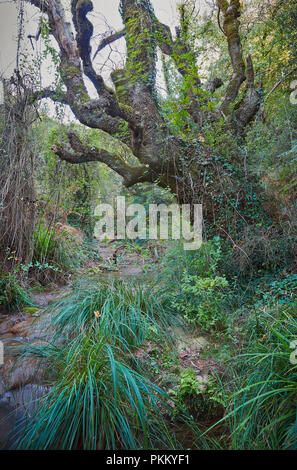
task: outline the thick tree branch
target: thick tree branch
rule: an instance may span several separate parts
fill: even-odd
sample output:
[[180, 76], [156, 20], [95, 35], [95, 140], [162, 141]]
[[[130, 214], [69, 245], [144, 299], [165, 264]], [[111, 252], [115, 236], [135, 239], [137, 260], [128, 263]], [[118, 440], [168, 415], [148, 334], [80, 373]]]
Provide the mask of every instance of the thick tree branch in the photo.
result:
[[179, 72], [185, 77], [191, 74], [194, 78], [197, 85], [200, 86], [201, 84], [198, 73], [196, 62], [196, 58], [193, 53], [188, 46], [185, 39], [181, 33], [181, 28], [177, 28], [177, 39], [174, 41], [169, 27], [163, 23], [159, 22], [157, 18], [155, 18], [157, 34], [158, 45], [163, 53], [172, 57]]
[[[160, 22], [155, 18], [157, 33], [157, 37], [158, 45], [163, 53], [172, 57], [176, 67], [182, 76], [188, 80], [189, 84], [188, 94], [190, 99], [189, 108], [188, 110], [194, 121], [198, 124], [202, 125], [203, 115], [201, 105], [206, 105], [206, 96], [203, 96], [203, 90], [197, 67], [195, 53], [187, 43], [185, 36], [182, 32], [182, 28], [177, 28], [177, 37], [175, 41], [173, 40], [170, 28], [166, 25]], [[199, 94], [196, 89], [201, 89]]]
[[49, 98], [53, 101], [56, 102], [63, 104], [68, 104], [67, 97], [64, 93], [61, 93], [51, 89], [47, 88], [41, 90], [39, 90], [31, 94], [30, 99], [32, 103], [39, 100]]
[[152, 177], [147, 166], [146, 165], [136, 166], [131, 166], [122, 158], [105, 150], [99, 149], [85, 145], [80, 139], [76, 133], [69, 130], [68, 135], [69, 143], [55, 144], [52, 149], [54, 153], [60, 157], [61, 159], [73, 164], [77, 164], [95, 161], [103, 163], [123, 177], [125, 186], [129, 187], [139, 182], [150, 181], [151, 183]]
[[[113, 90], [106, 86], [101, 76], [97, 75], [93, 67], [91, 59], [91, 50], [90, 41], [93, 34], [93, 26], [87, 17], [88, 13], [93, 10], [93, 5], [91, 0], [72, 0], [71, 5], [73, 21], [76, 31], [76, 40], [78, 47], [79, 55], [82, 60], [84, 74], [90, 79], [97, 91], [99, 99], [91, 103], [93, 111], [92, 117], [95, 117], [95, 126], [106, 131], [112, 135], [116, 132], [121, 124], [121, 119], [125, 120], [133, 126], [138, 126], [138, 120], [131, 108], [123, 107], [119, 105], [117, 97]], [[111, 117], [110, 122], [114, 122], [112, 128], [108, 127], [109, 116]], [[100, 109], [105, 110], [101, 116]], [[87, 120], [89, 119], [87, 112]]]
[[80, 107], [86, 102], [90, 101], [83, 79], [83, 74], [81, 69], [79, 51], [71, 30], [71, 25], [66, 20], [61, 0], [47, 0], [46, 2], [41, 0], [26, 0], [30, 3], [36, 6], [47, 13], [51, 33], [57, 41], [60, 51], [60, 70], [61, 76], [67, 89], [67, 101], [77, 115]]
[[[60, 73], [67, 90], [65, 99], [71, 108], [74, 114], [80, 122], [92, 128], [96, 128], [104, 130], [112, 135], [118, 132], [123, 119], [136, 125], [132, 110], [121, 109], [118, 104], [114, 91], [104, 86], [102, 78], [96, 75], [89, 60], [90, 48], [89, 44], [91, 24], [85, 16], [91, 8], [92, 4], [91, 0], [72, 0], [72, 7], [75, 12], [74, 19], [74, 23], [77, 29], [77, 41], [75, 40], [71, 29], [71, 25], [66, 20], [61, 0], [47, 0], [47, 3], [40, 0], [26, 0], [47, 13], [49, 22], [50, 31], [56, 40], [60, 50]], [[97, 86], [98, 100], [91, 100], [88, 94], [84, 81], [83, 74], [84, 72], [91, 78], [93, 78], [93, 83]], [[81, 69], [81, 59], [83, 63], [84, 71]]]
[[163, 53], [167, 55], [173, 55], [174, 46], [174, 42], [172, 36], [170, 28], [166, 25], [162, 23], [155, 18], [157, 35], [158, 45]]
[[125, 27], [126, 32], [125, 36], [127, 48], [127, 53], [126, 70], [129, 76], [128, 80], [144, 84], [152, 90], [155, 84], [156, 72], [156, 54], [155, 31], [155, 25], [153, 20], [154, 14], [150, 0], [142, 0], [142, 2], [135, 0], [121, 0], [122, 13], [122, 17]]
[[240, 15], [240, 0], [231, 0], [230, 2], [226, 0], [217, 0], [217, 4], [223, 14], [223, 30], [227, 38], [229, 54], [230, 55], [233, 71], [231, 79], [227, 88], [225, 96], [220, 108], [220, 110], [223, 114], [225, 116], [229, 115], [231, 111], [231, 105], [237, 97], [240, 88], [245, 79], [245, 66], [242, 55], [239, 28], [240, 24], [238, 18]]
[[255, 77], [253, 65], [251, 56], [249, 55], [247, 58], [247, 87], [245, 96], [240, 105], [237, 111], [232, 115], [231, 120], [234, 128], [238, 134], [241, 134], [249, 123], [250, 123], [255, 116], [259, 109], [261, 102], [261, 94], [255, 88], [255, 83], [254, 81]]
[[123, 109], [132, 110], [137, 120], [134, 124], [130, 120], [130, 127], [132, 134], [132, 149], [135, 156], [144, 164], [156, 164], [160, 157], [160, 146], [164, 146], [165, 135], [168, 131], [164, 120], [160, 113], [154, 88], [156, 75], [156, 47], [154, 13], [149, 0], [121, 0], [121, 7], [122, 17], [125, 28], [125, 38], [127, 49], [127, 57], [125, 69], [114, 71], [111, 76], [116, 89], [118, 100]]
[[223, 86], [223, 81], [221, 78], [217, 77], [213, 79], [211, 79], [209, 80], [206, 85], [206, 89], [212, 94], [219, 88], [222, 86]]
[[76, 38], [79, 50], [79, 54], [82, 60], [85, 75], [91, 80], [99, 94], [103, 94], [107, 91], [101, 76], [97, 75], [92, 65], [92, 62], [90, 57], [91, 51], [90, 41], [93, 34], [93, 24], [88, 20], [87, 15], [89, 12], [93, 10], [93, 5], [91, 0], [72, 0], [71, 3], [73, 22], [77, 33]]
[[[86, 145], [72, 131], [68, 135], [68, 142], [54, 145], [53, 151], [63, 159], [73, 164], [91, 161], [102, 162], [122, 176], [127, 187], [136, 183], [157, 181], [160, 186], [171, 189], [177, 196], [180, 202], [201, 202], [201, 198], [208, 198], [209, 205], [208, 214], [213, 210], [213, 199], [200, 187], [205, 179], [204, 162], [212, 159], [210, 152], [202, 144], [190, 146], [175, 134], [168, 125], [160, 110], [155, 89], [157, 50], [157, 44], [164, 53], [172, 57], [178, 70], [184, 78], [184, 93], [189, 100], [185, 100], [187, 104], [187, 108], [194, 121], [203, 127], [204, 123], [217, 119], [221, 115], [208, 110], [209, 93], [203, 91], [198, 72], [196, 52], [189, 30], [189, 17], [186, 9], [180, 8], [181, 20], [176, 39], [172, 38], [170, 29], [157, 20], [149, 0], [120, 0], [121, 12], [125, 30], [125, 38], [127, 49], [127, 58], [125, 66], [122, 70], [115, 70], [111, 76], [117, 92], [107, 88], [102, 78], [96, 74], [92, 65], [90, 40], [93, 32], [93, 27], [87, 16], [93, 7], [92, 0], [71, 0], [73, 20], [76, 35], [74, 39], [70, 24], [66, 21], [61, 0], [25, 0], [44, 10], [48, 14], [50, 32], [57, 41], [60, 51], [60, 74], [66, 88], [65, 99], [79, 121], [89, 127], [103, 130], [111, 135], [120, 134], [124, 122], [128, 123], [131, 138], [130, 149], [141, 164], [137, 166], [131, 166], [116, 148], [100, 149]], [[228, 118], [228, 125], [232, 126], [231, 105], [237, 97], [241, 85], [245, 78], [245, 67], [242, 57], [239, 33], [239, 1], [216, 0], [221, 8], [224, 19], [223, 28], [227, 37], [233, 72], [221, 110]], [[255, 91], [252, 63], [248, 58], [247, 75], [247, 92], [237, 111], [234, 128], [239, 129], [251, 120], [259, 103], [259, 94]], [[98, 98], [91, 100], [87, 92], [84, 81], [85, 75], [89, 77], [97, 90]], [[218, 78], [207, 84], [209, 92], [215, 91], [222, 83]]]

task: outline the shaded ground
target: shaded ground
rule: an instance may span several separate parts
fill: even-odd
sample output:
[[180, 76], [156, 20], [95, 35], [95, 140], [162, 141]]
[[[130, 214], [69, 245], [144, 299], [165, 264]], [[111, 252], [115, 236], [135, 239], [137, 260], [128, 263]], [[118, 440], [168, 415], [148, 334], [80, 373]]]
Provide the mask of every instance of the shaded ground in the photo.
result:
[[142, 274], [146, 265], [147, 260], [141, 253], [134, 250], [128, 245], [126, 245], [116, 242], [112, 243], [98, 243], [98, 251], [102, 259], [100, 262], [92, 261], [87, 264], [84, 271], [86, 274], [99, 273], [106, 277], [112, 277], [119, 278], [129, 276], [137, 276]]
[[211, 369], [218, 366], [215, 360], [207, 359], [202, 359], [200, 356], [203, 351], [210, 348], [210, 342], [204, 337], [186, 328], [182, 328], [181, 326], [174, 326], [173, 333], [176, 339], [176, 345], [181, 367], [185, 369], [192, 367], [195, 372], [198, 382], [206, 383], [208, 379], [208, 375]]

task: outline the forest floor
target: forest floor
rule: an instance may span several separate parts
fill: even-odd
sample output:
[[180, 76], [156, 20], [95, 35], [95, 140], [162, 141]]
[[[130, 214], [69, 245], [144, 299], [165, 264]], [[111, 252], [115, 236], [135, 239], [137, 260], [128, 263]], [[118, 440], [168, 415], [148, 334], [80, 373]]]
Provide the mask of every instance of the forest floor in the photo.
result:
[[[40, 344], [50, 339], [50, 328], [46, 327], [51, 318], [46, 307], [70, 291], [67, 285], [33, 293], [32, 300], [37, 308], [25, 308], [21, 311], [0, 314], [0, 340], [4, 345], [4, 363], [0, 370], [0, 448], [13, 445], [13, 441], [6, 441], [10, 431], [16, 428], [17, 423], [28, 418], [34, 412], [38, 398], [46, 394], [50, 388], [44, 382], [42, 369], [37, 358], [19, 356], [19, 346], [26, 344]], [[145, 275], [150, 277], [157, 275], [159, 259], [162, 255], [156, 248], [146, 250], [145, 257], [142, 250], [136, 251], [130, 247], [116, 243], [99, 243], [98, 248], [100, 260], [88, 261], [80, 272], [76, 273], [76, 277], [83, 277], [113, 279], [140, 279]], [[193, 369], [200, 383], [207, 384], [211, 369], [220, 370], [220, 365], [206, 353], [211, 347], [210, 339], [197, 332], [179, 325], [173, 325], [169, 334], [173, 337], [178, 363], [174, 365], [182, 370]], [[137, 358], [145, 361], [148, 356], [153, 355], [161, 370], [155, 376], [154, 382], [158, 385], [162, 382], [164, 374], [169, 371], [162, 370], [162, 364], [164, 353], [161, 346], [148, 341], [135, 353]], [[13, 440], [22, 432], [20, 428], [14, 436]], [[169, 332], [163, 332], [167, 337]], [[205, 359], [202, 355], [206, 352]]]

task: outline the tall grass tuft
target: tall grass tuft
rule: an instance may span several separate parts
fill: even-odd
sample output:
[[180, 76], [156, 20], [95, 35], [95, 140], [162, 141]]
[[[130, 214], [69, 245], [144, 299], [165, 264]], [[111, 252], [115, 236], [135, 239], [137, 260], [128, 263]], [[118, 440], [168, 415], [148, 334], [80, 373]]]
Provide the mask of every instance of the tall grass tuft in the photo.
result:
[[52, 314], [52, 323], [58, 334], [67, 332], [71, 333], [86, 330], [94, 323], [99, 325], [101, 334], [109, 338], [111, 342], [122, 346], [133, 347], [140, 346], [149, 336], [160, 335], [166, 339], [164, 333], [175, 320], [175, 316], [166, 308], [167, 302], [167, 296], [159, 290], [154, 289], [149, 285], [144, 285], [138, 282], [115, 280], [110, 282], [102, 281], [82, 280], [73, 285], [72, 292], [57, 303], [50, 306]]
[[0, 309], [8, 310], [9, 311], [13, 309], [19, 309], [25, 305], [34, 306], [27, 291], [21, 284], [14, 274], [9, 272], [0, 272]]
[[[148, 338], [166, 342], [165, 325], [168, 329], [172, 320], [165, 307], [166, 297], [147, 286], [143, 286], [137, 282], [112, 281], [108, 282], [84, 280], [73, 285], [73, 291], [59, 302], [50, 306], [54, 336], [52, 343], [26, 345], [24, 354], [39, 357], [54, 384], [48, 395], [41, 400], [37, 412], [26, 426], [17, 444], [17, 449], [142, 449], [183, 448], [173, 432], [169, 416], [172, 414], [170, 396], [144, 376], [142, 367], [134, 351]], [[180, 421], [199, 441], [199, 433], [192, 420], [181, 410]]]
[[38, 411], [26, 427], [17, 445], [18, 449], [112, 449], [173, 448], [177, 446], [161, 413], [161, 408], [166, 406], [167, 397], [165, 393], [124, 363], [124, 357], [121, 350], [109, 342], [108, 338], [102, 335], [99, 325], [93, 325], [88, 334], [83, 333], [78, 336], [67, 346], [53, 347], [37, 346], [35, 353], [43, 357], [51, 368], [54, 362], [56, 374], [56, 383], [47, 396], [42, 400]]
[[253, 341], [245, 353], [236, 359], [242, 366], [237, 365], [233, 373], [235, 378], [232, 385], [234, 391], [230, 401], [232, 409], [225, 419], [229, 420], [229, 426], [231, 433], [231, 449], [297, 449], [297, 364], [293, 362], [297, 355], [290, 347], [292, 341], [296, 341], [297, 335], [296, 303], [294, 307], [285, 308], [278, 317], [267, 315], [265, 319], [266, 327], [266, 332], [257, 342]]

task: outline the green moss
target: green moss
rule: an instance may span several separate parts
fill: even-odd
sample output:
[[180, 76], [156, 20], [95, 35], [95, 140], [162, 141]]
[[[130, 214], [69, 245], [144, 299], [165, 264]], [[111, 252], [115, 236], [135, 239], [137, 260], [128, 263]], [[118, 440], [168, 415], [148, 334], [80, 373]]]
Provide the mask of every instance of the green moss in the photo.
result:
[[39, 311], [39, 308], [33, 307], [26, 307], [22, 310], [24, 310], [24, 312], [32, 315]]
[[133, 115], [133, 110], [131, 106], [124, 104], [121, 103], [119, 107], [120, 107], [120, 109], [126, 116], [129, 115]]
[[[90, 98], [86, 90], [82, 77], [82, 73], [80, 67], [73, 64], [65, 63], [61, 63], [61, 76], [66, 85], [69, 83], [72, 93], [76, 95], [81, 103], [84, 103], [90, 100]], [[77, 82], [74, 82], [73, 78], [77, 78]]]
[[81, 71], [80, 67], [73, 64], [71, 64], [64, 62], [65, 63], [61, 63], [61, 72], [62, 78], [66, 80], [70, 78], [72, 79], [75, 77], [81, 77]]
[[[116, 89], [116, 93], [118, 100], [121, 104], [121, 107], [125, 113], [126, 112], [131, 113], [132, 109], [129, 105], [127, 98], [127, 93], [129, 89], [130, 84], [128, 80], [126, 71], [121, 69], [122, 70], [117, 70], [112, 73], [111, 77]], [[125, 107], [126, 109], [123, 108]]]

